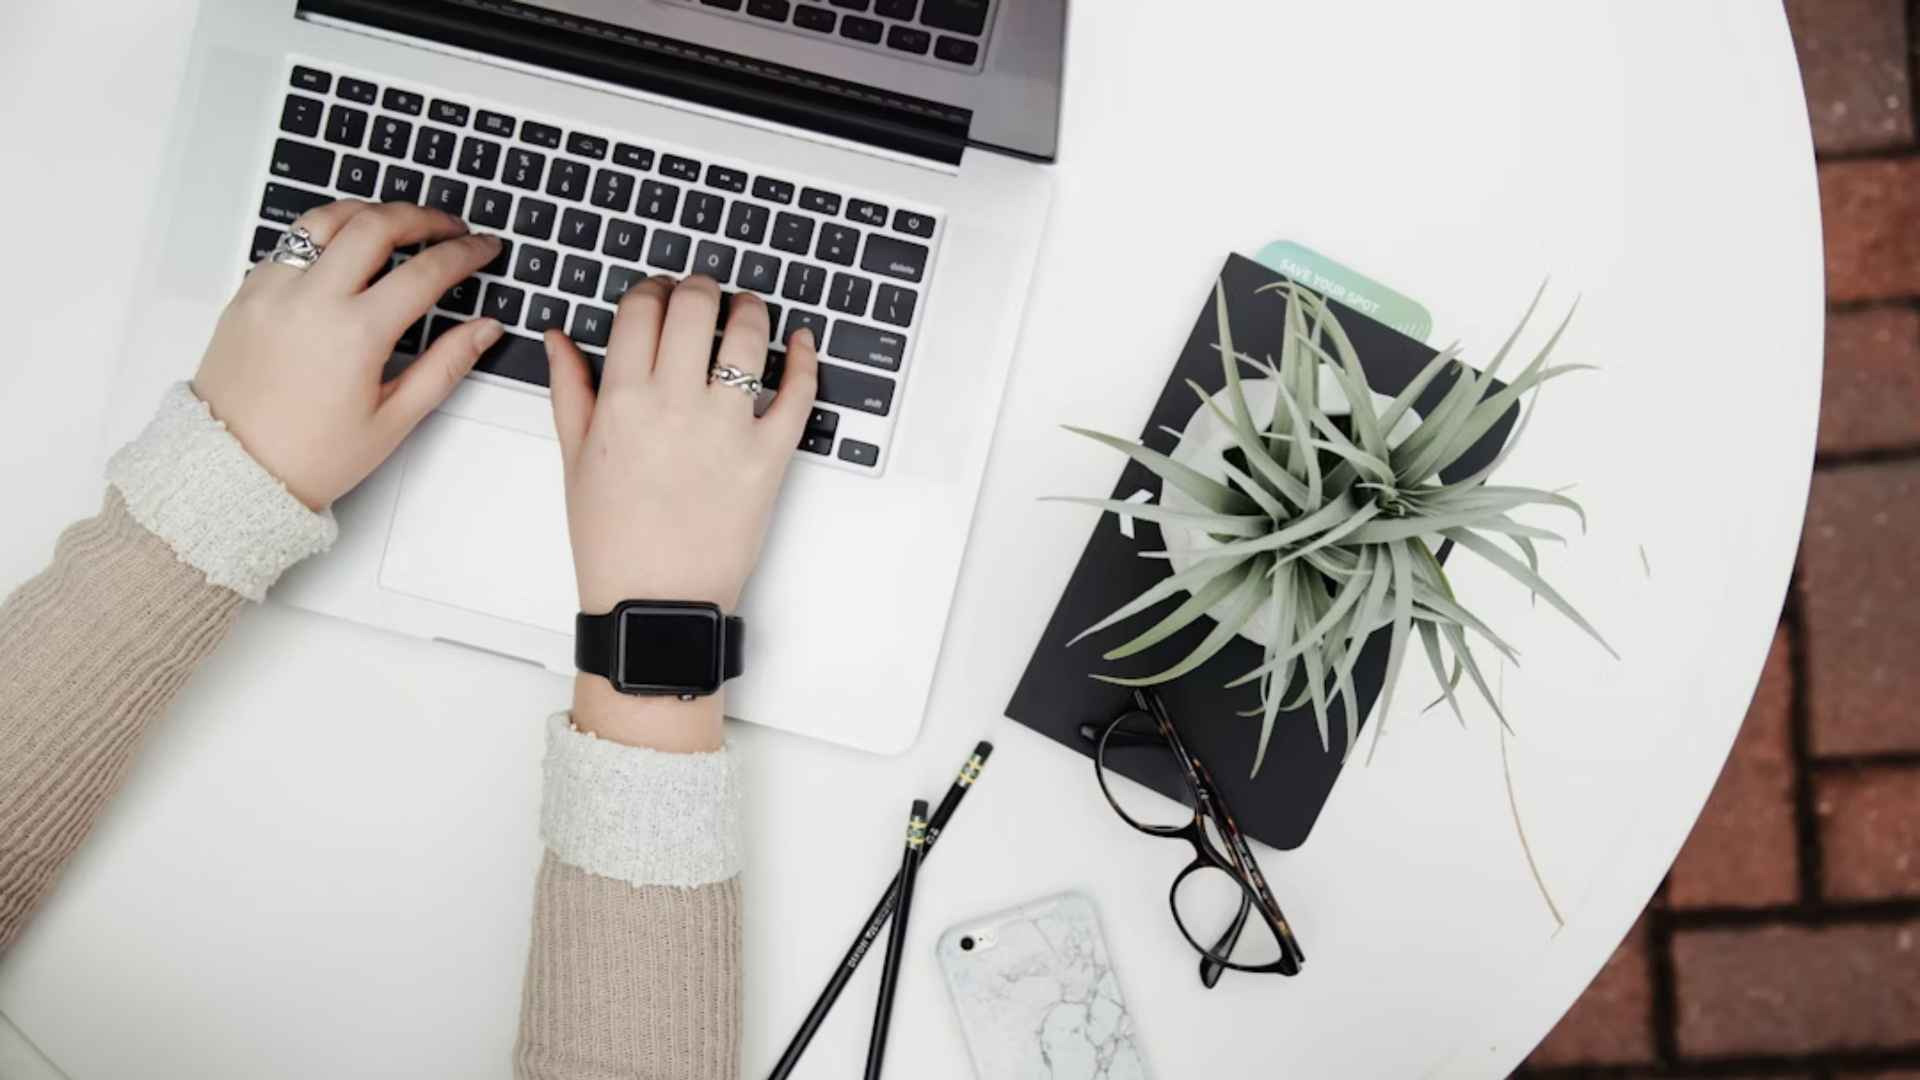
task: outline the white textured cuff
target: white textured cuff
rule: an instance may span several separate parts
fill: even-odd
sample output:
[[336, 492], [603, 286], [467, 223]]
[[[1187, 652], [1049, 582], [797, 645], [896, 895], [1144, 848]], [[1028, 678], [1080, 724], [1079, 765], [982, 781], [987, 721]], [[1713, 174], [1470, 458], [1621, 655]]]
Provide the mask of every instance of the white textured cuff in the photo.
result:
[[701, 753], [670, 753], [612, 743], [574, 729], [568, 712], [549, 719], [541, 831], [549, 850], [560, 860], [591, 873], [637, 885], [701, 886], [727, 880], [740, 872], [740, 780], [730, 749]]
[[256, 602], [286, 569], [305, 558], [330, 548], [339, 531], [331, 511], [316, 513], [302, 503], [250, 455], [185, 382], [168, 389], [153, 420], [140, 436], [113, 455], [107, 466], [107, 479], [119, 490], [133, 519], [167, 543], [181, 560], [204, 572], [212, 584], [228, 588]]

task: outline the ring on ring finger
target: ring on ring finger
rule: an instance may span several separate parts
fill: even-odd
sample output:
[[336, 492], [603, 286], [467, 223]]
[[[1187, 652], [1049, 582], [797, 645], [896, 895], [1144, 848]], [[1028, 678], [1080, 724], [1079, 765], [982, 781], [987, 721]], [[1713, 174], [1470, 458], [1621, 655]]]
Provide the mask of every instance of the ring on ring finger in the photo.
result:
[[758, 399], [764, 388], [763, 382], [759, 376], [730, 365], [721, 364], [710, 369], [708, 379], [709, 385], [723, 385], [740, 391], [750, 398]]

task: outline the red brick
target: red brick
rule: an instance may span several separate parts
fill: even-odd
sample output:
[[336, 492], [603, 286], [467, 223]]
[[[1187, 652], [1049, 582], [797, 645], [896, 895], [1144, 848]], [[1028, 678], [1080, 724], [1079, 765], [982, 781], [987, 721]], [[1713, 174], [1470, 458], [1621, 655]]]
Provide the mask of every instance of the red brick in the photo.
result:
[[1906, 306], [1832, 314], [1828, 316], [1818, 449], [1824, 452], [1845, 452], [1920, 445], [1920, 312]]
[[1899, 923], [1841, 925], [1814, 928], [1781, 926], [1683, 931], [1673, 939], [1679, 1050], [1688, 1057], [1731, 1057], [1909, 1046], [1920, 1027], [1920, 918]]
[[1534, 1052], [1527, 1063], [1532, 1066], [1589, 1065], [1636, 1065], [1653, 1063], [1655, 1054], [1651, 1012], [1652, 983], [1647, 934], [1644, 915], [1572, 1008]]
[[1846, 161], [1822, 164], [1819, 169], [1829, 301], [1839, 302], [1897, 298], [1920, 294], [1920, 159]]
[[1817, 779], [1817, 810], [1819, 814], [1824, 895], [1829, 899], [1870, 900], [1920, 896], [1920, 768], [1875, 767], [1824, 774]]
[[1815, 473], [1801, 556], [1801, 586], [1813, 750], [1824, 755], [1920, 750], [1920, 583], [1920, 461], [1850, 467]]
[[1913, 138], [1907, 58], [1907, 35], [1904, 0], [1787, 0], [1786, 6], [1802, 73], [1816, 149], [1823, 152], [1857, 151], [1907, 145]]
[[1676, 907], [1728, 906], [1748, 907], [1790, 903], [1798, 898], [1798, 864], [1793, 795], [1794, 776], [1789, 729], [1792, 695], [1789, 641], [1784, 627], [1777, 630], [1753, 700], [1723, 772], [1670, 876], [1669, 900]]

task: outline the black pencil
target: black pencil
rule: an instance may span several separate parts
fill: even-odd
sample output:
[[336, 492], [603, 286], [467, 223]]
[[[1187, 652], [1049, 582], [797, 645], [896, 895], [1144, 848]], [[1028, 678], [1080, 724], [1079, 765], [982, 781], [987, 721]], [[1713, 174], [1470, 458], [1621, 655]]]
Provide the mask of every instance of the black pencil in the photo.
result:
[[864, 1080], [880, 1080], [894, 997], [909, 924], [910, 910], [919, 867], [924, 855], [928, 825], [928, 804], [922, 799], [912, 803], [899, 876], [898, 894], [881, 975]]
[[[895, 875], [773, 1070], [768, 1080], [787, 1080], [812, 1039], [871, 948], [891, 919], [899, 893], [900, 877]], [[974, 749], [935, 811], [928, 825], [923, 860], [931, 850], [966, 794], [977, 781], [994, 748], [990, 742], [981, 741]]]

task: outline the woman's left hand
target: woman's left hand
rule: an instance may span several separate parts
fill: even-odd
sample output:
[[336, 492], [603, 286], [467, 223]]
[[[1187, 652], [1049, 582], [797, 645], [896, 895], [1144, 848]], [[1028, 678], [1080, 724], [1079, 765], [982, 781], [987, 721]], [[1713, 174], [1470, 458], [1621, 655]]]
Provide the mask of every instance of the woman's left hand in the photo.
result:
[[[497, 320], [479, 318], [445, 334], [397, 378], [383, 382], [381, 374], [401, 335], [431, 309], [440, 296], [490, 262], [500, 250], [498, 237], [469, 235], [464, 223], [445, 213], [407, 204], [374, 205], [347, 199], [314, 209], [298, 222], [325, 251], [307, 271], [264, 261], [252, 271], [223, 315], [193, 383], [194, 390], [254, 458], [308, 507], [323, 510], [377, 469], [416, 425], [445, 399], [503, 331]], [[431, 245], [375, 283], [397, 248], [413, 244]]]

